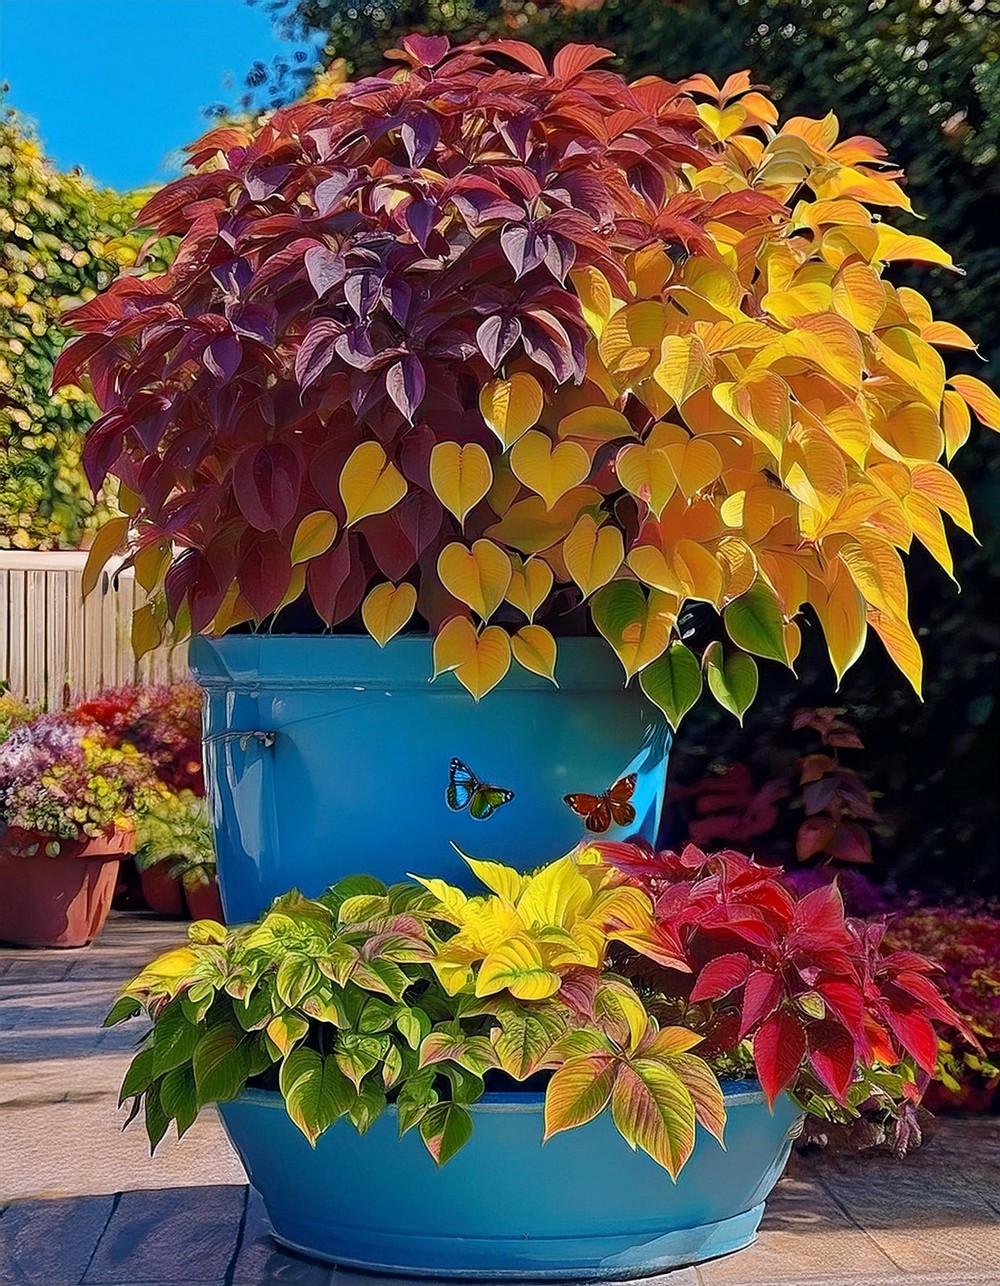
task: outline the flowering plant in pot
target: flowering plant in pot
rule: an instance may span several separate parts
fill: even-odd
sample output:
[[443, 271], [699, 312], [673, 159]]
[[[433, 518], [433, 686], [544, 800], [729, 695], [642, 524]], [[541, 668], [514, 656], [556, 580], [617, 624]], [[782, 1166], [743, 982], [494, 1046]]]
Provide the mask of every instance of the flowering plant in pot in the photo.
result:
[[[161, 956], [124, 988], [107, 1021], [113, 1023], [145, 1012], [154, 1022], [121, 1087], [156, 1146], [173, 1121], [182, 1136], [206, 1103], [219, 1102], [225, 1126], [265, 1201], [279, 1239], [340, 1263], [427, 1273], [553, 1276], [647, 1272], [736, 1248], [751, 1240], [804, 1112], [851, 1114], [860, 1097], [878, 1092], [887, 1104], [912, 1097], [932, 1020], [962, 1026], [928, 979], [931, 964], [913, 953], [889, 953], [869, 930], [846, 922], [834, 888], [795, 899], [771, 872], [736, 854], [658, 855], [623, 845], [580, 849], [528, 876], [494, 862], [465, 861], [489, 892], [471, 896], [437, 878], [386, 886], [369, 876], [348, 877], [315, 900], [288, 893], [255, 923], [228, 930], [209, 921], [191, 926], [188, 943]], [[577, 1182], [596, 1163], [616, 1196], [580, 1224]], [[735, 971], [738, 946], [771, 981], [766, 989]], [[614, 1130], [645, 1158], [614, 1147]], [[478, 1196], [488, 1178], [493, 1199], [485, 1211]], [[393, 1210], [382, 1227], [370, 1212]]]
[[[226, 809], [246, 767], [222, 738], [294, 724], [285, 774], [281, 734], [273, 743], [274, 794], [308, 819], [319, 803], [294, 785], [307, 735], [287, 692], [342, 677], [324, 744], [342, 729], [341, 754], [369, 731], [391, 776], [411, 782], [429, 853], [446, 851], [441, 773], [472, 736], [472, 769], [518, 794], [519, 803], [495, 813], [497, 837], [529, 861], [569, 847], [582, 830], [552, 800], [555, 779], [594, 795], [629, 775], [629, 757], [658, 706], [675, 727], [704, 687], [739, 717], [757, 691], [757, 656], [792, 665], [804, 608], [819, 618], [838, 677], [858, 658], [871, 628], [918, 689], [921, 652], [908, 622], [902, 554], [916, 537], [951, 571], [943, 517], [969, 530], [967, 503], [945, 464], [968, 437], [971, 413], [1000, 428], [1000, 400], [977, 378], [947, 374], [937, 347], [971, 349], [974, 342], [885, 274], [899, 260], [952, 266], [947, 253], [881, 217], [910, 205], [880, 145], [865, 137], [838, 141], [836, 119], [785, 121], [750, 78], [626, 81], [601, 67], [608, 51], [569, 45], [551, 61], [517, 40], [451, 49], [445, 37], [410, 36], [383, 73], [275, 113], [259, 128], [231, 124], [212, 131], [190, 150], [198, 170], [165, 186], [140, 218], [181, 243], [173, 266], [157, 277], [123, 278], [72, 314], [81, 337], [61, 354], [56, 381], [89, 376], [103, 413], [87, 437], [86, 465], [93, 484], [117, 476], [126, 508], [95, 540], [93, 574], [104, 558], [123, 553], [152, 597], [135, 618], [135, 643], [297, 620], [292, 604], [339, 633], [368, 632], [369, 649], [342, 638], [290, 649], [281, 638], [196, 642], [194, 667], [208, 684], [214, 775]], [[475, 721], [449, 699], [386, 733], [370, 712], [402, 672], [408, 690], [433, 672], [444, 694], [461, 684], [482, 702]], [[632, 694], [588, 717], [579, 678], [600, 664], [573, 634], [603, 635]], [[376, 800], [354, 782], [328, 802], [347, 831], [367, 820], [373, 858], [396, 876], [394, 835], [378, 833]], [[279, 833], [285, 882], [322, 887], [307, 857], [322, 846], [308, 824], [299, 839]], [[550, 774], [535, 745], [573, 701], [577, 750]], [[639, 833], [653, 839], [665, 746], [638, 771]], [[498, 759], [489, 719], [499, 709], [532, 736]], [[690, 602], [717, 610], [721, 628], [693, 646], [683, 625]], [[220, 833], [221, 870], [263, 862]], [[597, 729], [626, 728], [601, 759]], [[254, 669], [263, 684], [249, 701], [238, 679]], [[364, 714], [355, 725], [344, 702], [359, 687]], [[257, 913], [275, 890], [262, 881], [248, 910]], [[338, 791], [332, 760], [315, 775]], [[557, 677], [565, 690], [559, 701], [542, 690]], [[502, 782], [522, 763], [524, 786]]]
[[0, 913], [0, 938], [35, 945], [82, 946], [99, 932], [109, 911], [121, 857], [135, 849], [135, 813], [158, 784], [146, 759], [132, 746], [111, 747], [98, 726], [72, 716], [41, 715], [15, 729], [0, 746], [0, 864], [5, 892]]
[[201, 692], [193, 682], [165, 685], [126, 685], [102, 691], [80, 703], [76, 708], [76, 714], [100, 725], [112, 745], [119, 746], [127, 742], [146, 756], [159, 779], [174, 792], [190, 791], [199, 796], [204, 794], [201, 760]]

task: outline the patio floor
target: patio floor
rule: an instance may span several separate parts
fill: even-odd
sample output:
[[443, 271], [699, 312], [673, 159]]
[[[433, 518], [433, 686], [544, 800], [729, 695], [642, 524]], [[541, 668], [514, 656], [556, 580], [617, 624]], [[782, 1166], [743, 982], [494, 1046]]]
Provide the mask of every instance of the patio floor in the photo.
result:
[[[150, 958], [182, 935], [184, 927], [130, 914], [114, 916], [102, 938], [88, 949], [59, 952], [0, 950], [0, 1284], [6, 1286], [334, 1286], [372, 1286], [376, 1278], [325, 1267], [283, 1252], [270, 1239], [260, 1201], [248, 1188], [241, 1165], [231, 1152], [214, 1113], [205, 1113], [181, 1143], [168, 1137], [151, 1160], [140, 1124], [122, 1134], [116, 1094], [135, 1039], [135, 1023], [105, 1031], [99, 1025], [120, 984]], [[772, 1196], [757, 1244], [734, 1256], [651, 1279], [663, 1286], [1000, 1286], [1000, 1118], [945, 1120], [932, 1143], [903, 1162], [817, 1158], [797, 1162]]]

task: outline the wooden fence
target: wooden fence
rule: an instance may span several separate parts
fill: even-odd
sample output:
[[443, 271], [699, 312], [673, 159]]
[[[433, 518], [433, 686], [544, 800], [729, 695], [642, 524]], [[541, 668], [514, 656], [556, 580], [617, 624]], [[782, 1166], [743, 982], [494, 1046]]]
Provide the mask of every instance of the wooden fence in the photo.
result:
[[179, 681], [187, 677], [186, 646], [156, 649], [136, 664], [130, 643], [130, 621], [134, 603], [141, 600], [142, 593], [129, 570], [118, 575], [117, 587], [108, 573], [102, 574], [101, 583], [85, 601], [82, 596], [82, 575], [87, 556], [85, 552], [21, 552], [0, 550], [0, 681], [5, 678], [14, 696], [53, 709], [105, 687], [134, 682], [157, 683]]

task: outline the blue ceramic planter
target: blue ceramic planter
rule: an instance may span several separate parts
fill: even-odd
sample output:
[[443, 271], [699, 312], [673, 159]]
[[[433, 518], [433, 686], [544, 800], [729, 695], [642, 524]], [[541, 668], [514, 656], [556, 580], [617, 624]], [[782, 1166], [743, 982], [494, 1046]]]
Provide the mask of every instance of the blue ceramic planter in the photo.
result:
[[[477, 705], [450, 673], [432, 683], [432, 641], [421, 637], [400, 637], [381, 650], [371, 639], [348, 636], [243, 636], [192, 640], [190, 667], [205, 691], [205, 756], [224, 907], [230, 923], [253, 919], [278, 895], [295, 886], [313, 896], [344, 875], [363, 871], [392, 883], [413, 871], [468, 885], [471, 877], [450, 843], [475, 856], [498, 859], [525, 870], [566, 852], [586, 834], [582, 821], [562, 802], [568, 792], [600, 793], [628, 772], [637, 772], [635, 824], [609, 830], [604, 838], [621, 839], [633, 834], [655, 841], [663, 800], [670, 735], [663, 717], [635, 685], [625, 691], [621, 665], [602, 639], [568, 639], [559, 641], [558, 687], [517, 668]], [[514, 798], [483, 821], [449, 809], [445, 799], [451, 758], [460, 758], [482, 781], [514, 791]]]
[[560, 1134], [542, 1146], [542, 1095], [489, 1095], [472, 1109], [476, 1126], [471, 1142], [445, 1166], [437, 1169], [414, 1130], [399, 1140], [395, 1109], [388, 1109], [364, 1137], [341, 1120], [311, 1148], [288, 1117], [279, 1094], [252, 1090], [219, 1108], [228, 1135], [264, 1202], [276, 1239], [300, 1252], [347, 1267], [412, 1276], [617, 1279], [652, 1274], [740, 1249], [754, 1240], [766, 1199], [784, 1166], [802, 1117], [787, 1096], [779, 1100], [772, 1115], [755, 1085], [725, 1085], [728, 1114], [725, 1151], [700, 1127], [695, 1151], [676, 1183], [645, 1154], [630, 1152], [606, 1113], [585, 1127]]

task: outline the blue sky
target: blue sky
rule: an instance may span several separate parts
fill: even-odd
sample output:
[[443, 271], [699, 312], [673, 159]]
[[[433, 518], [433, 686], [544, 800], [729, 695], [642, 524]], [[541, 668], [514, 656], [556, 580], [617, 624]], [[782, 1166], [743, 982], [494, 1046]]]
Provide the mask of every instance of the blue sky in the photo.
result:
[[201, 110], [211, 103], [236, 103], [243, 89], [243, 78], [254, 61], [293, 47], [279, 41], [264, 10], [240, 0], [0, 0], [0, 80], [10, 83], [8, 102], [35, 123], [50, 156], [63, 168], [79, 166], [102, 183], [125, 189], [164, 179], [170, 172], [169, 156], [208, 127]]

